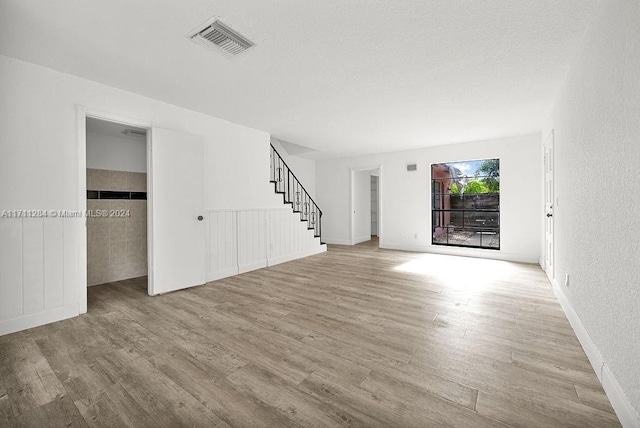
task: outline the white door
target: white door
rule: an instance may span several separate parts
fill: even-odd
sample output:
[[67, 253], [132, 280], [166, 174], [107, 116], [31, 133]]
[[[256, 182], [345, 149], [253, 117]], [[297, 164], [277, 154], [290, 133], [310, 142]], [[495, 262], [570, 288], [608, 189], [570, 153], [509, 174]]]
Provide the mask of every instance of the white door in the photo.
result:
[[151, 136], [151, 219], [150, 294], [159, 294], [177, 290], [205, 283], [205, 257], [204, 193], [203, 136], [164, 129], [153, 128]]
[[554, 208], [554, 194], [553, 167], [554, 159], [553, 144], [554, 136], [553, 130], [544, 143], [545, 190], [545, 252], [544, 257], [545, 271], [550, 280], [554, 278], [554, 242], [553, 238], [554, 230], [554, 220], [553, 216]]
[[353, 230], [352, 243], [355, 244], [371, 240], [371, 184], [370, 171], [355, 171], [353, 174]]

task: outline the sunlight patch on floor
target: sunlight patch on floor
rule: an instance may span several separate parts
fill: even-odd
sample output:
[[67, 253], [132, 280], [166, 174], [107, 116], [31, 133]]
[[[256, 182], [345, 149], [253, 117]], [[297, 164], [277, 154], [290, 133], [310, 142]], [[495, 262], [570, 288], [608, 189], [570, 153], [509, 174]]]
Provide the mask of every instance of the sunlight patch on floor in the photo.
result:
[[423, 254], [412, 260], [395, 267], [394, 270], [437, 278], [446, 288], [458, 291], [482, 291], [496, 281], [505, 280], [517, 270], [517, 265], [510, 262], [477, 258], [432, 254]]

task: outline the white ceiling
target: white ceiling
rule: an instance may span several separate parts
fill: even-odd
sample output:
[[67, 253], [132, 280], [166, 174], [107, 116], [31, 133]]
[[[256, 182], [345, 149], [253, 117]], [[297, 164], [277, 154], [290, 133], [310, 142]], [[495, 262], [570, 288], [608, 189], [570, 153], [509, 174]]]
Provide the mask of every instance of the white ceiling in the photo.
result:
[[[302, 156], [325, 158], [406, 149], [536, 132], [540, 129], [598, 0], [154, 0], [84, 0], [0, 0], [0, 53], [45, 66], [272, 133], [277, 138], [319, 150]], [[184, 35], [214, 15], [257, 45], [231, 61], [190, 41]]]

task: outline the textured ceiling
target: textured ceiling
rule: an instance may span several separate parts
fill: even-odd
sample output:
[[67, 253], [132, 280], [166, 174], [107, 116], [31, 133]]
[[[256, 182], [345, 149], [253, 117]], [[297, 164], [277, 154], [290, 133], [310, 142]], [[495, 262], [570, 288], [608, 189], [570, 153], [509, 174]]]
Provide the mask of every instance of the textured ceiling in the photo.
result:
[[[109, 0], [0, 0], [0, 53], [273, 133], [274, 137], [319, 150], [303, 156], [323, 158], [406, 149], [535, 132], [539, 131], [598, 0], [271, 0]], [[229, 60], [189, 41], [184, 35], [214, 15], [257, 44], [250, 51]]]

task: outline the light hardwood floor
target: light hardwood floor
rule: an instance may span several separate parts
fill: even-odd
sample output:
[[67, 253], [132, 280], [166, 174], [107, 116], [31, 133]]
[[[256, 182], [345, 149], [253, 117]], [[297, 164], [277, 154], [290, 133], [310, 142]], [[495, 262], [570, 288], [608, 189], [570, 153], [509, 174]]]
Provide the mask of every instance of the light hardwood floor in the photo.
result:
[[146, 277], [89, 288], [89, 313], [72, 319], [10, 335], [0, 337], [0, 426], [296, 426], [490, 427], [513, 426], [550, 427], [554, 426], [593, 427], [620, 426], [540, 267], [505, 262], [380, 250], [368, 243], [353, 247], [331, 246], [326, 253], [162, 296], [146, 297]]

